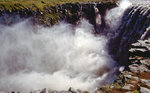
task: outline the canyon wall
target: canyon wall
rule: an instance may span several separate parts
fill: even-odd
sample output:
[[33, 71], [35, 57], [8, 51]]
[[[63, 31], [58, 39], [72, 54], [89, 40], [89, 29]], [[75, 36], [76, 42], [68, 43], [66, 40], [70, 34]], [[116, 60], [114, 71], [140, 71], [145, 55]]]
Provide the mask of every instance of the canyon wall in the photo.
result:
[[125, 65], [129, 64], [128, 61], [128, 51], [130, 47], [131, 49], [131, 44], [136, 42], [138, 40], [143, 40], [148, 38], [150, 34], [150, 4], [148, 3], [144, 3], [146, 4], [134, 4], [131, 6], [126, 10], [122, 19], [122, 22], [117, 30], [114, 35], [114, 37], [111, 41], [110, 45], [110, 49], [111, 53], [115, 55], [115, 58], [120, 64]]
[[[93, 25], [95, 30], [93, 32], [95, 36], [99, 36], [103, 35], [109, 38], [108, 46], [107, 46], [109, 50], [109, 53], [113, 59], [119, 63], [119, 65], [121, 65], [126, 66], [128, 70], [131, 67], [128, 67], [131, 62], [128, 57], [135, 55], [136, 54], [143, 55], [148, 58], [149, 56], [149, 46], [148, 48], [148, 52], [143, 51], [145, 52], [139, 52], [136, 48], [136, 53], [134, 52], [129, 52], [129, 48], [133, 47], [132, 43], [134, 43], [140, 40], [142, 41], [149, 38], [150, 34], [150, 3], [148, 3], [138, 4], [138, 3], [130, 5], [123, 13], [120, 24], [118, 24], [118, 29], [112, 32], [111, 33], [111, 28], [109, 28], [110, 24], [107, 24], [107, 17], [106, 19], [107, 12], [113, 8], [118, 6], [117, 3], [102, 3], [88, 2], [90, 3], [80, 4], [79, 3], [73, 4], [69, 3], [67, 4], [52, 6], [48, 6], [43, 9], [45, 10], [41, 10], [37, 8], [33, 9], [35, 10], [28, 8], [22, 8], [22, 6], [18, 4], [17, 4], [10, 10], [5, 8], [5, 6], [1, 5], [0, 16], [0, 24], [4, 24], [9, 26], [13, 24], [26, 19], [29, 18], [32, 25], [41, 24], [39, 25], [50, 26], [54, 26], [52, 25], [59, 23], [57, 22], [64, 21], [70, 23], [74, 25], [78, 24], [79, 20], [86, 18]], [[70, 92], [73, 90], [69, 89], [67, 93], [76, 93], [74, 92]], [[139, 44], [140, 45], [135, 47], [144, 47]], [[110, 38], [108, 34], [112, 33]], [[119, 73], [118, 69], [115, 73]], [[130, 70], [134, 70], [132, 68], [132, 66]], [[144, 50], [146, 46], [148, 46], [147, 44], [144, 48]], [[120, 81], [123, 82], [125, 81]]]
[[[94, 26], [95, 24], [95, 15], [96, 17], [95, 11], [98, 11], [94, 9], [97, 8], [99, 13], [101, 14], [102, 18], [105, 16], [105, 13], [107, 9], [110, 9], [117, 6], [116, 3], [110, 3], [92, 2], [88, 2], [90, 3], [85, 3], [81, 4], [77, 3], [74, 4], [70, 3], [60, 5], [52, 6], [48, 6], [48, 5], [43, 8], [43, 10], [40, 9], [36, 7], [32, 8], [26, 8], [24, 7], [20, 4], [16, 4], [12, 7], [10, 9], [4, 8], [6, 7], [2, 4], [1, 6], [0, 15], [2, 17], [1, 19], [1, 23], [4, 24], [8, 24], [8, 25], [14, 22], [15, 21], [10, 21], [9, 23], [8, 18], [9, 18], [13, 17], [14, 19], [19, 16], [19, 17], [23, 19], [27, 18], [31, 18], [33, 22], [33, 24], [37, 24], [35, 23], [42, 24], [48, 26], [50, 26], [56, 24], [58, 22], [62, 21], [66, 21], [70, 23], [75, 24], [81, 19], [79, 18], [85, 18], [89, 20]], [[103, 21], [105, 20], [103, 19], [102, 19]]]

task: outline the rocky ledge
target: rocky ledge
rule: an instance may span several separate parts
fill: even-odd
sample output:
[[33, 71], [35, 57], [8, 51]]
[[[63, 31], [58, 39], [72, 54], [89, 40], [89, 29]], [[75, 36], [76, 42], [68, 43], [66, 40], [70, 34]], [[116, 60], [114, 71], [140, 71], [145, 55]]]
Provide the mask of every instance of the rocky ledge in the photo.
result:
[[[78, 89], [73, 89], [71, 86], [67, 91], [65, 90], [60, 91], [44, 88], [46, 89], [37, 90], [29, 92], [31, 93], [88, 93], [90, 92], [80, 90]], [[22, 92], [13, 91], [10, 93], [22, 93]], [[6, 93], [4, 92], [0, 92], [1, 93]], [[28, 92], [23, 92], [23, 93], [27, 93]]]
[[[113, 84], [104, 86], [95, 91], [95, 93], [150, 93], [150, 38], [146, 40], [138, 40], [137, 42], [132, 44], [130, 49], [129, 52], [129, 63], [130, 63], [125, 69], [118, 77], [114, 82]], [[88, 91], [84, 91], [77, 89], [70, 88], [66, 91], [59, 91], [48, 89], [45, 88], [45, 89], [33, 91], [30, 93], [89, 93]], [[14, 93], [19, 93], [19, 92], [11, 92]], [[21, 91], [20, 93], [23, 93]]]
[[[42, 9], [39, 8], [34, 5], [32, 5], [32, 8], [26, 7], [25, 7], [20, 4], [19, 3], [15, 4], [9, 8], [2, 4], [0, 4], [0, 24], [12, 25], [11, 24], [16, 21], [14, 20], [9, 20], [8, 22], [8, 19], [16, 19], [17, 22], [19, 20], [18, 17], [21, 19], [31, 18], [34, 25], [35, 24], [41, 24], [47, 26], [51, 26], [59, 22], [64, 20], [72, 24], [77, 24], [75, 23], [81, 19], [79, 18], [85, 18], [89, 20], [91, 24], [95, 25], [95, 8], [98, 9], [98, 10], [101, 15], [101, 16], [105, 16], [106, 10], [110, 9], [117, 6], [117, 3], [111, 2], [106, 3], [98, 2], [90, 2], [86, 3], [74, 3], [58, 4], [54, 6], [48, 5], [44, 5]], [[103, 18], [102, 20], [104, 21]]]
[[150, 93], [150, 39], [146, 39], [148, 40], [139, 40], [135, 43], [132, 44], [130, 49], [129, 52], [129, 64], [125, 69], [114, 82], [113, 84], [104, 86], [99, 89], [98, 91], [101, 93]]

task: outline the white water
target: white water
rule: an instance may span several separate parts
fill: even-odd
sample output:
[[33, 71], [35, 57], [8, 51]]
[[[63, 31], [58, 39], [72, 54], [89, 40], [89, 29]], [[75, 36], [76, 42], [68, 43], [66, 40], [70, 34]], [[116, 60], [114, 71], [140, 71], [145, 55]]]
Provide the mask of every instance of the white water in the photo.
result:
[[89, 90], [94, 90], [95, 88], [107, 83], [109, 83], [114, 79], [116, 71], [119, 68], [115, 66], [116, 63], [111, 59], [107, 52], [107, 48], [106, 44], [107, 42], [107, 38], [103, 36], [95, 36], [92, 34], [93, 30], [93, 26], [86, 21], [87, 20], [82, 20], [78, 26], [74, 27], [71, 25], [63, 22], [56, 25], [50, 28], [46, 28], [41, 26], [32, 26], [27, 19], [19, 23], [9, 26], [0, 25], [0, 67], [0, 91], [13, 91], [11, 90], [20, 91], [28, 91], [41, 89], [46, 88], [57, 90], [68, 90], [70, 86], [76, 89]]
[[[118, 71], [118, 68], [115, 63], [107, 52], [107, 37], [103, 36], [96, 36], [92, 33], [94, 29], [92, 25], [86, 20], [82, 20], [79, 25], [75, 27], [69, 24], [62, 22], [50, 28], [46, 28], [41, 26], [32, 26], [28, 20], [26, 20], [19, 23], [9, 26], [0, 25], [0, 68], [0, 91], [18, 91], [22, 92], [23, 91], [28, 92], [32, 90], [36, 90], [40, 89], [47, 88], [55, 90], [67, 90], [71, 87], [84, 90], [93, 91], [97, 88], [104, 84], [111, 83], [115, 77], [115, 75]], [[107, 12], [106, 18], [106, 22], [110, 27], [110, 31], [116, 31], [121, 21], [122, 16], [127, 7], [132, 4], [126, 0], [122, 0], [120, 6]]]
[[121, 23], [122, 19], [123, 16], [126, 9], [131, 5], [133, 4], [128, 0], [120, 0], [119, 2], [119, 6], [112, 9], [108, 11], [107, 10], [106, 17], [106, 22], [109, 26], [109, 31], [114, 32], [117, 30]]

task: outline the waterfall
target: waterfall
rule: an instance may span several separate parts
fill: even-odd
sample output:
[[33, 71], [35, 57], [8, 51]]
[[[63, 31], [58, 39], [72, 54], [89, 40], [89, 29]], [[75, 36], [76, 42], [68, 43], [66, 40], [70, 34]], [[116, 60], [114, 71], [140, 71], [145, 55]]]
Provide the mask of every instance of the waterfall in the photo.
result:
[[[125, 65], [128, 65], [128, 50], [130, 47], [130, 45], [140, 39], [143, 40], [149, 38], [150, 32], [150, 4], [148, 1], [144, 3], [132, 3], [127, 0], [122, 0], [118, 6], [114, 5], [106, 4], [97, 3], [83, 4], [68, 4], [60, 6], [55, 7], [51, 7], [55, 13], [59, 15], [58, 20], [52, 18], [46, 22], [50, 22], [44, 26], [40, 25], [46, 21], [45, 20], [39, 21], [42, 17], [39, 11], [33, 11], [32, 14], [30, 9], [24, 10], [25, 12], [20, 11], [16, 11], [12, 14], [9, 12], [1, 12], [0, 23], [0, 53], [0, 90], [9, 92], [14, 90], [17, 91], [27, 91], [27, 92], [44, 88], [47, 88], [60, 91], [61, 90], [67, 90], [71, 87], [76, 89], [87, 90], [93, 93], [96, 89], [104, 85], [112, 83], [120, 72], [123, 71]], [[55, 24], [54, 24], [57, 20], [61, 21]], [[119, 65], [123, 65], [122, 67]]]
[[150, 21], [150, 3], [146, 3], [142, 4], [132, 4], [132, 6], [131, 6], [126, 10], [124, 14], [121, 22], [122, 22], [119, 27], [116, 31], [114, 36], [115, 36], [111, 42], [110, 45], [111, 46], [110, 49], [111, 53], [115, 55], [116, 59], [119, 63], [123, 65], [128, 64], [127, 60], [128, 58], [128, 52], [127, 52], [130, 47], [130, 45], [140, 39], [144, 39], [148, 38], [149, 33]]
[[13, 90], [18, 91], [29, 91], [41, 89], [46, 88], [58, 90], [67, 90], [71, 87], [78, 89], [87, 90], [92, 92], [98, 87], [113, 82], [119, 72], [119, 67], [116, 62], [112, 59], [108, 53], [106, 43], [107, 45], [108, 39], [104, 36], [95, 36], [93, 33], [94, 27], [86, 20], [84, 19], [79, 22], [79, 24], [75, 26], [64, 22], [61, 22], [51, 27], [35, 26], [31, 24], [29, 20], [25, 20], [15, 24], [9, 26], [0, 24], [1, 29], [0, 30], [0, 44], [1, 42], [0, 51], [1, 51], [0, 58], [0, 90], [8, 91], [9, 92]]

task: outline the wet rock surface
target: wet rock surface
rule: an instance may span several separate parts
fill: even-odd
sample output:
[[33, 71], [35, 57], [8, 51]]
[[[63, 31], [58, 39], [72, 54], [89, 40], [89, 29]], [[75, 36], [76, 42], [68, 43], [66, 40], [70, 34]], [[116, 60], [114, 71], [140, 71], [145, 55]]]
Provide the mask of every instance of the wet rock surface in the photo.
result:
[[[129, 55], [127, 51], [131, 48], [131, 46], [132, 43], [134, 43], [138, 40], [143, 40], [148, 38], [149, 36], [150, 28], [150, 4], [148, 3], [144, 4], [134, 4], [132, 5], [126, 10], [122, 19], [122, 22], [120, 26], [115, 33], [113, 38], [110, 43], [110, 53], [116, 56], [113, 58], [116, 59], [119, 64], [122, 65], [128, 65], [128, 59]], [[145, 48], [140, 48], [136, 49], [137, 54], [139, 54], [143, 55], [143, 52], [147, 57], [149, 53], [150, 52], [147, 52], [148, 47], [142, 44], [142, 41], [139, 43], [143, 45], [138, 46], [140, 47], [145, 46]], [[136, 47], [139, 44], [134, 44], [136, 45], [132, 45]], [[134, 51], [135, 48], [132, 48], [133, 49], [129, 51]]]
[[[104, 86], [100, 88], [95, 92], [98, 93], [146, 93], [150, 93], [150, 39], [146, 39], [149, 37], [150, 31], [150, 8], [149, 10], [150, 5], [148, 4], [146, 5], [134, 5], [129, 8], [125, 13], [125, 15], [123, 19], [122, 18], [122, 23], [121, 25], [115, 34], [116, 37], [112, 38], [114, 39], [112, 43], [113, 43], [110, 50], [114, 50], [109, 52], [115, 55], [116, 55], [116, 60], [121, 64], [126, 66], [125, 70], [120, 74], [113, 84]], [[8, 18], [12, 19], [12, 15], [14, 19], [19, 18], [27, 18], [31, 17], [31, 19], [34, 24], [38, 23], [39, 24], [46, 24], [47, 26], [51, 26], [59, 21], [64, 20], [68, 21], [70, 23], [74, 24], [83, 17], [89, 19], [90, 23], [96, 25], [95, 20], [95, 12], [94, 7], [95, 7], [100, 10], [99, 11], [101, 15], [105, 16], [105, 12], [102, 11], [104, 11], [111, 8], [115, 6], [116, 5], [105, 5], [100, 3], [94, 4], [96, 3], [93, 3], [89, 4], [71, 4], [59, 5], [55, 7], [49, 7], [45, 8], [45, 11], [41, 11], [37, 9], [36, 11], [32, 11], [32, 9], [26, 8], [22, 10], [17, 10], [15, 9], [11, 11], [7, 10], [0, 11], [1, 19], [1, 23], [4, 24], [11, 25], [12, 21], [7, 20]], [[32, 93], [87, 93], [89, 92], [85, 91], [78, 90], [71, 88], [67, 90], [69, 91], [58, 91], [47, 89], [39, 90], [30, 92]], [[22, 93], [20, 92], [11, 92], [14, 93]], [[128, 51], [127, 53], [128, 49], [130, 49], [129, 52]], [[137, 42], [135, 41], [140, 40]], [[46, 15], [49, 14], [48, 16]]]
[[[132, 44], [130, 49], [129, 50], [129, 64], [125, 69], [114, 82], [113, 84], [102, 87], [98, 90], [102, 91], [102, 93], [150, 93], [150, 56], [149, 58], [150, 52], [149, 48], [150, 46], [150, 39], [146, 39], [148, 40], [140, 40], [135, 43]], [[141, 50], [144, 49], [145, 49], [145, 51]], [[141, 51], [142, 53], [142, 54], [140, 53]]]
[[[107, 10], [117, 6], [116, 3], [108, 3], [94, 2], [91, 2], [87, 3], [81, 3], [83, 4], [77, 3], [70, 3], [59, 5], [54, 6], [50, 6], [48, 5], [43, 7], [43, 9], [40, 9], [32, 5], [33, 9], [24, 7], [20, 4], [17, 4], [12, 7], [9, 9], [7, 9], [4, 5], [0, 4], [0, 16], [1, 24], [5, 24], [9, 25], [13, 23], [15, 21], [9, 21], [8, 23], [8, 19], [16, 19], [16, 17], [23, 19], [30, 18], [32, 19], [33, 24], [41, 24], [47, 26], [51, 26], [61, 21], [66, 21], [72, 24], [77, 24], [77, 23], [81, 18], [85, 18], [89, 20], [91, 24], [95, 25], [96, 24], [95, 19], [95, 6], [98, 9], [101, 16], [105, 16], [106, 9]], [[18, 21], [19, 19], [15, 20]], [[42, 3], [44, 3], [43, 1]], [[103, 19], [102, 20], [103, 22]]]
[[[21, 91], [23, 92], [19, 91], [21, 92], [13, 91], [10, 93], [90, 93], [86, 91], [82, 91], [78, 89], [73, 89], [71, 86], [68, 90], [64, 90], [60, 91], [49, 89], [47, 88], [39, 90], [36, 90], [29, 92], [30, 91], [26, 92], [28, 91], [25, 92]], [[8, 92], [4, 92], [0, 91], [0, 93], [6, 93]]]

